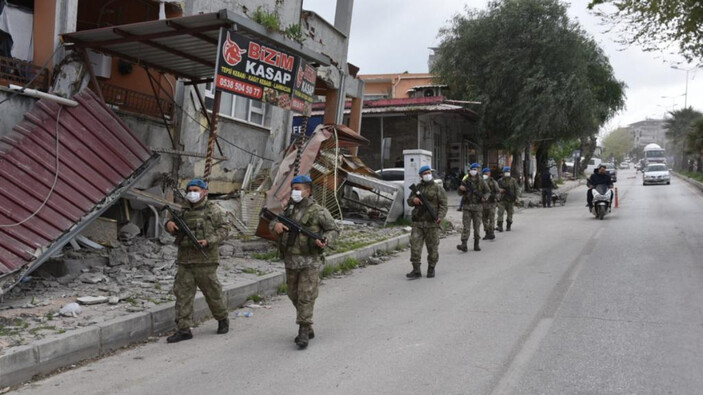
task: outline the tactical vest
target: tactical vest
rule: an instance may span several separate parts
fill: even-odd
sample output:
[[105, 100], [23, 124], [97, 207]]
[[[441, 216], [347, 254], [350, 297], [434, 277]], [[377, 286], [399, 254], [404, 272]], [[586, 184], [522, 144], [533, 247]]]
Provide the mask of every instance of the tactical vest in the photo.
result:
[[[322, 214], [323, 208], [318, 204], [309, 198], [306, 202], [301, 202], [297, 204], [289, 204], [284, 211], [282, 215], [293, 220], [312, 232], [318, 234], [322, 233], [319, 220]], [[313, 239], [302, 233], [295, 234], [291, 232], [284, 232], [279, 238], [278, 244], [279, 250], [283, 256], [298, 255], [320, 255], [323, 251], [315, 243]], [[291, 237], [295, 239], [290, 241]]]

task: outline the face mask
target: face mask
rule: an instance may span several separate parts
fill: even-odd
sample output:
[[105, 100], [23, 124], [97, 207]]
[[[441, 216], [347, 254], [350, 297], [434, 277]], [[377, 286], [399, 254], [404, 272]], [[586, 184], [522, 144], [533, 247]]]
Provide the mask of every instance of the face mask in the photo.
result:
[[471, 176], [476, 176], [478, 173], [478, 171], [476, 170], [470, 170], [469, 173]]
[[296, 203], [297, 203], [303, 200], [302, 191], [300, 190], [292, 190], [291, 193], [291, 199]]
[[486, 180], [490, 177], [489, 176], [484, 174], [483, 176], [482, 176], [484, 180]]
[[510, 172], [505, 172], [504, 175], [506, 177], [510, 177]]
[[427, 174], [422, 176], [423, 181], [428, 182], [432, 181], [433, 178], [431, 174]]
[[189, 202], [193, 203], [197, 203], [201, 198], [201, 196], [199, 192], [191, 191], [186, 194], [186, 198]]

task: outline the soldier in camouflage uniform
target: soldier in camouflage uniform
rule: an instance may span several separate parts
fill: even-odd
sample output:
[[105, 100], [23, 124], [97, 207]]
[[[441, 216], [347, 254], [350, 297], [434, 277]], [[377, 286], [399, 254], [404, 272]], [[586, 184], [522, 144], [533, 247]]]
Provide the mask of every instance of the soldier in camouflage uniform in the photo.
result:
[[428, 253], [428, 263], [427, 278], [435, 278], [435, 268], [439, 258], [439, 232], [442, 219], [446, 216], [448, 208], [446, 193], [433, 179], [431, 167], [426, 165], [419, 168], [419, 174], [423, 180], [417, 186], [417, 190], [429, 202], [437, 216], [436, 221], [427, 209], [423, 206], [421, 198], [416, 195], [412, 195], [406, 200], [409, 206], [414, 207], [411, 214], [412, 224], [412, 229], [410, 237], [412, 271], [405, 276], [410, 279], [416, 279], [421, 277], [421, 257], [423, 244], [426, 244]]
[[518, 188], [517, 181], [510, 176], [510, 167], [507, 166], [503, 168], [503, 176], [497, 181], [500, 188], [501, 195], [497, 212], [497, 225], [496, 230], [503, 232], [503, 221], [504, 213], [507, 212], [507, 224], [506, 231], [510, 231], [513, 219], [514, 206], [517, 200], [518, 194]]
[[183, 219], [205, 250], [207, 258], [195, 247], [189, 238], [184, 237], [173, 220], [166, 221], [166, 230], [172, 234], [178, 234], [176, 241], [178, 251], [176, 263], [178, 267], [173, 289], [176, 300], [175, 308], [176, 322], [178, 330], [175, 334], [167, 338], [167, 342], [172, 343], [192, 339], [191, 331], [194, 299], [197, 287], [201, 290], [213, 316], [218, 322], [217, 334], [224, 334], [228, 332], [229, 328], [228, 312], [221, 285], [218, 280], [216, 272], [219, 264], [219, 244], [229, 236], [229, 226], [221, 209], [207, 199], [208, 187], [204, 180], [194, 179], [189, 182], [186, 187], [187, 193], [186, 197], [190, 204], [184, 210]]
[[495, 239], [495, 225], [496, 205], [500, 196], [499, 186], [496, 180], [491, 177], [491, 170], [487, 167], [482, 170], [484, 180], [489, 188], [490, 192], [488, 199], [484, 202], [482, 214], [482, 218], [485, 235], [483, 240], [491, 240]]
[[463, 227], [461, 235], [461, 244], [457, 245], [457, 249], [465, 252], [468, 250], [467, 243], [470, 233], [472, 222], [474, 229], [474, 250], [479, 251], [480, 230], [482, 218], [483, 204], [489, 197], [490, 191], [487, 185], [479, 174], [480, 166], [478, 163], [472, 163], [469, 172], [464, 178], [458, 192], [464, 198], [465, 202], [463, 210]]
[[315, 301], [318, 295], [319, 275], [319, 268], [324, 259], [322, 252], [327, 245], [333, 243], [339, 234], [339, 230], [333, 218], [327, 209], [321, 206], [310, 196], [312, 191], [312, 180], [308, 175], [295, 176], [291, 183], [292, 191], [290, 200], [282, 215], [300, 224], [307, 229], [322, 236], [327, 241], [314, 240], [301, 233], [291, 233], [285, 225], [275, 220], [270, 223], [270, 230], [279, 236], [279, 249], [283, 257], [286, 271], [287, 293], [297, 312], [296, 322], [299, 326], [298, 335], [295, 339], [295, 343], [301, 348], [307, 347], [309, 340], [314, 338], [313, 323], [313, 312]]

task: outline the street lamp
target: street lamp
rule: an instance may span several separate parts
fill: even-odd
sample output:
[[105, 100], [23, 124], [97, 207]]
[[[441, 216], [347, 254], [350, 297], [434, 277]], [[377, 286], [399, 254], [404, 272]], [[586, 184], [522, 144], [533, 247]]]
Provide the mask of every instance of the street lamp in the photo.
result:
[[[671, 111], [673, 112], [675, 109], [676, 104], [675, 103], [675, 99], [679, 97], [687, 95], [687, 93], [684, 93], [684, 94], [673, 96], [661, 96], [661, 98], [668, 99], [672, 99], [672, 104]], [[684, 108], [686, 107], [685, 105]]]
[[674, 65], [671, 66], [671, 68], [674, 69], [687, 72], [686, 73], [686, 74], [685, 95], [685, 100], [684, 109], [687, 108], [687, 101], [688, 83], [688, 78], [689, 72], [696, 69], [696, 67], [695, 67], [688, 69], [684, 69]]

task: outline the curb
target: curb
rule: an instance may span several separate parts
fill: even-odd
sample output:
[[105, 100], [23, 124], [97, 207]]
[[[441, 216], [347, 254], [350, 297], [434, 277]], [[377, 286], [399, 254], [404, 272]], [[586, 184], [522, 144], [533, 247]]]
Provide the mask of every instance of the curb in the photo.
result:
[[[55, 338], [40, 340], [34, 344], [12, 348], [6, 354], [0, 355], [0, 388], [17, 385], [41, 375], [48, 374], [58, 369], [67, 367], [85, 360], [99, 357], [122, 347], [145, 341], [152, 336], [157, 336], [175, 329], [175, 320], [174, 301], [145, 311], [126, 315], [103, 323], [67, 332]], [[222, 288], [229, 309], [235, 309], [243, 305], [249, 296], [256, 294], [267, 296], [276, 294], [279, 286], [285, 282], [285, 273], [273, 273], [245, 283]], [[408, 244], [410, 234], [405, 234], [355, 250], [327, 257], [320, 270], [325, 266], [338, 264], [349, 258], [366, 259], [379, 250], [391, 250]], [[203, 296], [199, 293], [194, 300], [194, 321], [198, 322], [210, 317], [210, 312]]]
[[689, 177], [682, 175], [677, 172], [672, 171], [671, 173], [677, 177], [678, 178], [690, 184], [695, 187], [701, 191], [703, 191], [703, 183], [700, 182]]

